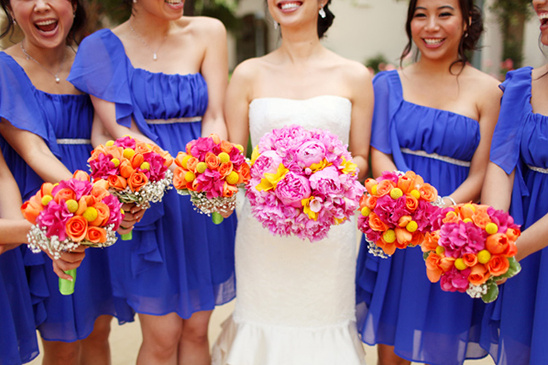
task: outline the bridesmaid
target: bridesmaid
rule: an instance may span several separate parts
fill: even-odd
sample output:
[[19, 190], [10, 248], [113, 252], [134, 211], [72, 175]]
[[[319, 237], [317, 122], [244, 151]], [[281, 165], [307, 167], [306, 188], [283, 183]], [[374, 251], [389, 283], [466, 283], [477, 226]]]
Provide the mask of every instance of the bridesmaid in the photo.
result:
[[[88, 170], [86, 162], [92, 149], [90, 142], [93, 117], [93, 108], [88, 96], [81, 93], [65, 80], [76, 54], [71, 46], [85, 20], [85, 12], [81, 2], [76, 0], [28, 0], [0, 0], [9, 22], [4, 37], [13, 30], [14, 24], [18, 24], [25, 36], [22, 41], [0, 53], [0, 132], [7, 143], [0, 141], [7, 162], [11, 169], [25, 200], [34, 194], [43, 181], [55, 182], [71, 177], [74, 169]], [[120, 322], [133, 321], [133, 311], [123, 300], [113, 298], [108, 260], [105, 250], [89, 250], [78, 271], [75, 293], [69, 297], [59, 294], [57, 273], [61, 273], [45, 254], [32, 254], [29, 250], [24, 250], [24, 259], [27, 271], [36, 324], [43, 340], [44, 354], [44, 364], [87, 364], [108, 363], [110, 356], [108, 337], [112, 316], [117, 316]], [[131, 226], [130, 222], [124, 222], [124, 226]]]
[[[414, 44], [418, 51], [417, 61], [405, 69], [383, 72], [374, 79], [375, 99], [371, 146], [373, 176], [378, 176], [385, 170], [414, 171], [437, 188], [446, 205], [478, 200], [487, 164], [492, 133], [498, 116], [500, 96], [497, 81], [469, 65], [465, 53], [474, 49], [483, 29], [480, 11], [471, 0], [411, 0], [405, 26], [409, 41], [402, 55], [402, 59], [409, 54]], [[412, 361], [434, 364], [462, 364], [465, 359], [484, 357], [486, 352], [479, 347], [479, 331], [481, 317], [484, 307], [481, 301], [471, 299], [467, 294], [443, 292], [438, 283], [432, 284], [427, 278], [421, 248], [399, 250], [389, 259], [376, 258], [367, 252], [367, 245], [362, 238], [357, 275], [358, 327], [364, 343], [378, 346], [379, 364], [408, 364]]]
[[[535, 69], [526, 67], [508, 73], [502, 88], [504, 92], [499, 120], [493, 138], [491, 157], [482, 193], [482, 201], [499, 209], [508, 210], [518, 224], [522, 225], [522, 236], [517, 240], [518, 252], [517, 257], [523, 269], [517, 276], [507, 281], [502, 288], [497, 301], [488, 306], [482, 332], [482, 346], [489, 351], [496, 363], [501, 365], [548, 364], [548, 349], [545, 342], [548, 337], [548, 317], [546, 313], [548, 306], [548, 291], [546, 283], [548, 276], [548, 204], [548, 149], [545, 142], [548, 137], [548, 64]], [[548, 45], [548, 0], [533, 0], [532, 4], [540, 22], [540, 40], [544, 46]]]
[[[183, 16], [184, 1], [137, 0], [125, 2], [132, 7], [130, 19], [112, 30], [104, 29], [89, 36], [81, 43], [69, 80], [79, 89], [90, 94], [97, 114], [106, 130], [115, 138], [128, 134], [157, 144], [175, 156], [189, 141], [214, 132], [226, 139], [226, 129], [222, 108], [228, 75], [226, 31], [222, 23], [212, 18]], [[214, 225], [209, 217], [196, 213], [188, 197], [181, 197], [172, 189], [160, 204], [156, 204], [145, 214], [144, 219], [133, 234], [133, 240], [112, 247], [118, 261], [114, 264], [116, 296], [124, 297], [139, 316], [144, 339], [137, 359], [138, 364], [210, 364], [210, 358], [207, 334], [209, 318], [215, 306], [232, 300], [235, 294], [234, 271], [234, 253], [235, 217], [227, 218], [221, 225]]]

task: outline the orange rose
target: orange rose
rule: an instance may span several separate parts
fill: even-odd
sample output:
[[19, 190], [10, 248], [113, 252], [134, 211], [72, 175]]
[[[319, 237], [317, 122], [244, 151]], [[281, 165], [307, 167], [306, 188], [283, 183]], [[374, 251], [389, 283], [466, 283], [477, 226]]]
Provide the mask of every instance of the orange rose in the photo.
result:
[[103, 179], [97, 179], [93, 181], [93, 185], [95, 189], [96, 185], [97, 187], [101, 187], [107, 190], [108, 190], [109, 186], [108, 181]]
[[506, 232], [506, 234], [508, 238], [511, 242], [515, 242], [517, 240], [521, 233], [520, 229], [508, 228]]
[[223, 191], [222, 196], [225, 197], [232, 197], [238, 190], [238, 188], [225, 182], [223, 186]]
[[223, 140], [223, 141], [220, 142], [220, 145], [221, 151], [230, 154], [230, 153], [234, 147], [232, 143]]
[[445, 223], [455, 223], [459, 222], [460, 219], [457, 212], [453, 210], [454, 211], [448, 211], [446, 214], [445, 218], [442, 219], [442, 222]]
[[381, 237], [376, 243], [376, 245], [382, 249], [388, 255], [392, 255], [395, 253], [396, 249], [395, 241], [394, 243], [388, 243]]
[[378, 216], [378, 215], [373, 212], [369, 215], [369, 224], [372, 230], [380, 232], [383, 232], [387, 230], [388, 226], [383, 222], [381, 220]]
[[147, 177], [144, 173], [136, 171], [134, 171], [128, 179], [127, 182], [128, 185], [132, 191], [137, 192], [148, 182], [148, 178]]
[[[464, 219], [468, 218], [472, 219], [473, 216], [475, 212], [474, 210], [475, 208], [475, 205], [470, 203], [462, 205], [459, 206], [460, 214], [461, 218]], [[474, 209], [473, 208], [471, 207], [474, 207]]]
[[178, 153], [174, 161], [177, 166], [183, 168], [183, 166], [182, 162], [185, 156], [187, 156], [187, 154], [183, 152], [178, 152]]
[[407, 173], [398, 180], [397, 187], [401, 189], [404, 194], [409, 192], [414, 189], [415, 175], [414, 177], [415, 174], [410, 171]]
[[44, 182], [40, 188], [41, 196], [40, 198], [47, 195], [52, 195], [52, 191], [55, 185], [49, 182]]
[[96, 219], [88, 224], [91, 226], [103, 226], [107, 223], [110, 216], [110, 211], [109, 207], [105, 204], [99, 201], [100, 202], [96, 202], [93, 206], [97, 211], [98, 214]]
[[161, 148], [155, 145], [153, 145], [152, 148], [153, 151], [157, 153], [165, 159], [163, 160], [165, 160], [163, 165], [167, 167], [171, 166], [171, 163], [172, 165], [174, 159], [173, 158], [169, 152], [161, 149]]
[[123, 160], [122, 160], [119, 166], [120, 176], [121, 176], [126, 179], [135, 171], [130, 160], [125, 159]]
[[516, 256], [517, 252], [518, 251], [517, 246], [514, 242], [510, 241], [509, 242], [508, 247], [502, 254], [506, 257], [512, 257]]
[[81, 216], [75, 215], [69, 219], [66, 223], [66, 232], [69, 238], [70, 238], [75, 242], [80, 242], [86, 237], [86, 233], [88, 228], [88, 223], [85, 218]]
[[485, 229], [486, 225], [491, 222], [490, 218], [486, 211], [478, 209], [473, 213], [472, 218], [473, 221], [475, 225], [483, 229]]
[[437, 191], [434, 187], [427, 183], [425, 183], [419, 188], [419, 192], [422, 199], [426, 200], [428, 202], [432, 202], [436, 200], [438, 195]]
[[89, 227], [86, 236], [86, 240], [91, 242], [94, 243], [105, 243], [107, 239], [107, 234], [105, 229], [101, 227]]
[[206, 162], [208, 168], [212, 170], [217, 170], [219, 167], [221, 163], [220, 160], [220, 158], [213, 153], [211, 152], [207, 152], [205, 158], [205, 164]]
[[209, 136], [211, 139], [212, 137], [213, 142], [218, 145], [219, 144], [221, 143], [221, 139], [220, 138], [217, 134], [213, 133], [212, 132]]
[[176, 189], [181, 190], [186, 189], [187, 185], [187, 183], [184, 177], [186, 173], [187, 172], [180, 167], [176, 167], [173, 174], [173, 184]]
[[443, 272], [440, 265], [441, 261], [441, 256], [433, 252], [431, 252], [428, 256], [425, 263], [426, 264], [427, 276], [429, 280], [433, 283], [435, 283], [439, 281]]
[[489, 271], [484, 264], [477, 264], [471, 268], [471, 271], [468, 278], [469, 282], [473, 284], [474, 285], [480, 285], [484, 283], [488, 280], [490, 276]]
[[117, 190], [123, 190], [127, 187], [127, 183], [126, 179], [120, 176], [113, 175], [109, 175], [107, 180], [108, 180], [110, 187], [111, 187]]
[[136, 145], [135, 150], [137, 156], [137, 154], [141, 154], [141, 155], [151, 151], [151, 149], [147, 144], [147, 143], [140, 141], [136, 141]]
[[419, 201], [414, 197], [410, 195], [406, 195], [405, 197], [406, 201], [406, 207], [412, 212], [413, 212], [417, 209], [419, 205]]
[[376, 207], [377, 199], [377, 197], [373, 196], [368, 196], [366, 199], [366, 206], [372, 210], [373, 209]]
[[84, 171], [80, 170], [76, 170], [73, 174], [73, 178], [74, 178], [81, 181], [90, 181], [90, 176]]
[[423, 178], [419, 175], [416, 174], [412, 171], [407, 171], [404, 176], [409, 177], [407, 178], [413, 179], [412, 185], [412, 189], [410, 190], [417, 189], [422, 185], [425, 183], [424, 182]]
[[424, 238], [424, 234], [420, 232], [416, 231], [412, 233], [412, 238], [410, 242], [409, 241], [409, 246], [414, 246], [412, 247], [419, 245], [423, 242]]
[[187, 166], [188, 170], [195, 172], [196, 172], [196, 167], [199, 162], [199, 160], [198, 159], [194, 157], [190, 157], [187, 162]]
[[462, 258], [466, 266], [471, 267], [475, 266], [478, 262], [477, 255], [473, 253], [465, 253], [467, 254], [463, 254]]
[[110, 159], [115, 158], [121, 161], [123, 154], [123, 148], [115, 145], [111, 145], [113, 146], [104, 146], [103, 150], [104, 150], [105, 155], [110, 155], [113, 157]]
[[501, 254], [508, 249], [509, 242], [506, 235], [500, 233], [496, 233], [488, 236], [486, 242], [486, 247], [489, 252], [493, 255]]
[[395, 244], [397, 248], [404, 249], [409, 245], [413, 238], [413, 234], [405, 229], [405, 228], [396, 227], [395, 230], [396, 237], [396, 241]]
[[371, 190], [373, 186], [377, 185], [378, 183], [375, 179], [371, 178], [367, 178], [365, 182], [365, 186], [369, 194], [372, 194], [372, 190]]
[[508, 270], [510, 266], [510, 264], [508, 258], [501, 255], [493, 255], [487, 265], [487, 267], [492, 276], [499, 276], [505, 274]]
[[31, 223], [36, 225], [36, 220], [38, 216], [43, 209], [44, 205], [43, 207], [41, 200], [41, 193], [39, 192], [33, 196], [21, 206], [21, 211], [25, 219]]
[[366, 206], [366, 200], [368, 196], [369, 195], [365, 194], [361, 196], [359, 201], [359, 205], [360, 209]]
[[136, 153], [136, 154], [132, 156], [130, 160], [131, 164], [131, 166], [135, 169], [139, 168], [143, 163], [144, 161], [144, 157], [142, 154], [138, 153]]
[[190, 142], [188, 142], [185, 147], [186, 154], [191, 155], [191, 148], [194, 142], [192, 141]]
[[[91, 193], [91, 194], [96, 202], [101, 202], [105, 197], [109, 195], [108, 188], [108, 184], [109, 183], [104, 180], [98, 180], [99, 183], [94, 183]], [[107, 184], [107, 188], [105, 188], [103, 183], [100, 183], [103, 181]]]
[[403, 216], [399, 219], [397, 224], [398, 226], [403, 228], [407, 226], [408, 223], [412, 221], [412, 217], [407, 215], [406, 215], [404, 216]]
[[377, 188], [377, 192], [376, 196], [379, 197], [381, 197], [389, 193], [395, 186], [395, 185], [392, 181], [388, 180], [383, 180], [378, 184]]
[[63, 188], [58, 190], [54, 197], [54, 200], [58, 203], [61, 201], [65, 201], [76, 198], [76, 196], [73, 190], [68, 188]]
[[423, 252], [434, 251], [435, 251], [438, 246], [439, 235], [439, 231], [434, 231], [436, 232], [427, 232], [424, 237], [424, 239], [421, 245], [421, 249]]
[[229, 162], [221, 163], [218, 169], [219, 174], [220, 172], [221, 178], [223, 178], [229, 175], [233, 170], [233, 166], [232, 162], [228, 161]]
[[440, 268], [445, 272], [449, 271], [450, 269], [454, 267], [455, 258], [443, 256], [440, 262]]

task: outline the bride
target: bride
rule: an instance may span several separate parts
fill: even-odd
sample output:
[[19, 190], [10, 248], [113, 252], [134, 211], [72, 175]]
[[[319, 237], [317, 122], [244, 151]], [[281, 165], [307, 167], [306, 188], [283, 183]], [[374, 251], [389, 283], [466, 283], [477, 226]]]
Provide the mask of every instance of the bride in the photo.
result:
[[[332, 228], [327, 239], [312, 243], [293, 237], [275, 237], [251, 215], [247, 200], [239, 217], [236, 241], [236, 259], [237, 301], [234, 313], [223, 325], [223, 330], [213, 349], [213, 365], [356, 365], [365, 363], [363, 348], [358, 338], [355, 322], [355, 298], [354, 277], [356, 261], [356, 233], [355, 220]], [[276, 24], [281, 30], [281, 47], [266, 56], [245, 61], [235, 69], [228, 91], [225, 110], [231, 142], [247, 145], [249, 134], [254, 147], [265, 133], [287, 125], [298, 124], [306, 128], [328, 129], [347, 144], [360, 171], [359, 179], [366, 176], [373, 102], [371, 75], [363, 65], [340, 57], [322, 46], [320, 39], [332, 23], [334, 17], [328, 8], [330, 0], [267, 0], [268, 9]]]

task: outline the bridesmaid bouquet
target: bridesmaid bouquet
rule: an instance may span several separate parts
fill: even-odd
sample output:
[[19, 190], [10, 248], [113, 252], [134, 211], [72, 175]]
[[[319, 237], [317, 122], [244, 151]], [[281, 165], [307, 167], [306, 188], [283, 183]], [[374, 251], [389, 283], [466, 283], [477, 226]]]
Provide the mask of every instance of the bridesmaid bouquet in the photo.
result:
[[[82, 171], [76, 171], [71, 179], [61, 181], [57, 184], [43, 183], [40, 190], [26, 202], [22, 205], [21, 210], [25, 218], [33, 224], [28, 236], [30, 249], [36, 253], [44, 250], [56, 259], [60, 257], [60, 253], [74, 249], [82, 245], [90, 247], [107, 247], [112, 245], [117, 241], [116, 232], [123, 218], [122, 203], [108, 191], [108, 184], [103, 180], [92, 184], [88, 174]], [[69, 295], [74, 292], [74, 283], [63, 279], [59, 279], [59, 289], [62, 294]], [[76, 279], [76, 270], [71, 270], [67, 273]]]
[[[169, 153], [159, 148], [137, 140], [129, 136], [125, 136], [114, 141], [109, 141], [102, 145], [97, 146], [92, 152], [88, 161], [94, 181], [105, 180], [108, 184], [109, 191], [123, 203], [134, 203], [139, 207], [146, 209], [150, 207], [150, 203], [161, 201], [165, 193], [170, 187], [172, 179], [172, 172], [168, 169], [174, 160]], [[132, 239], [131, 232], [122, 236], [123, 240]]]
[[453, 291], [466, 292], [473, 298], [480, 298], [487, 303], [494, 301], [497, 297], [499, 292], [496, 282], [502, 279], [511, 277], [519, 273], [521, 268], [515, 257], [517, 250], [515, 242], [520, 234], [520, 228], [514, 222], [512, 217], [504, 212], [485, 205], [469, 204], [464, 204], [442, 209], [433, 224], [435, 230], [426, 236], [421, 246], [426, 262], [427, 276], [432, 283], [439, 282], [443, 291]]
[[288, 126], [271, 132], [263, 136], [252, 154], [251, 178], [247, 186], [247, 195], [250, 201], [252, 213], [271, 233], [283, 236], [295, 235], [302, 239], [308, 239], [312, 242], [325, 238], [332, 225], [341, 224], [354, 214], [364, 189], [357, 179], [358, 168], [352, 161], [346, 146], [334, 135], [324, 130], [307, 130], [299, 126]]
[[200, 213], [211, 215], [214, 223], [219, 224], [224, 220], [220, 212], [229, 212], [235, 209], [236, 201], [236, 194], [239, 186], [243, 186], [250, 178], [250, 169], [243, 154], [243, 147], [220, 139], [216, 134], [212, 134], [208, 137], [203, 137], [189, 142], [186, 146], [186, 152], [179, 152], [175, 162], [177, 166], [174, 171], [173, 184], [179, 194], [184, 195], [190, 195], [192, 202]]
[[425, 234], [431, 230], [431, 220], [435, 216], [441, 201], [436, 189], [426, 182], [418, 175], [411, 171], [405, 172], [390, 172], [386, 171], [377, 179], [370, 178], [365, 181], [366, 191], [360, 201], [361, 214], [358, 218], [358, 227], [365, 235], [370, 253], [385, 258], [394, 254], [396, 248], [404, 249], [410, 246], [413, 247], [421, 243]]

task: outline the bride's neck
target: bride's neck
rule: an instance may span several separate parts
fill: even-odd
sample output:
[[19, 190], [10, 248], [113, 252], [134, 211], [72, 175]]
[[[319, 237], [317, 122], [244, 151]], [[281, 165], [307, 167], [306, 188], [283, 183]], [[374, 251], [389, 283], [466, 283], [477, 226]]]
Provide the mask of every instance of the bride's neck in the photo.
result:
[[285, 56], [286, 56], [291, 63], [300, 63], [308, 60], [321, 53], [324, 48], [318, 40], [303, 39], [301, 40], [284, 40], [281, 45], [279, 51]]

